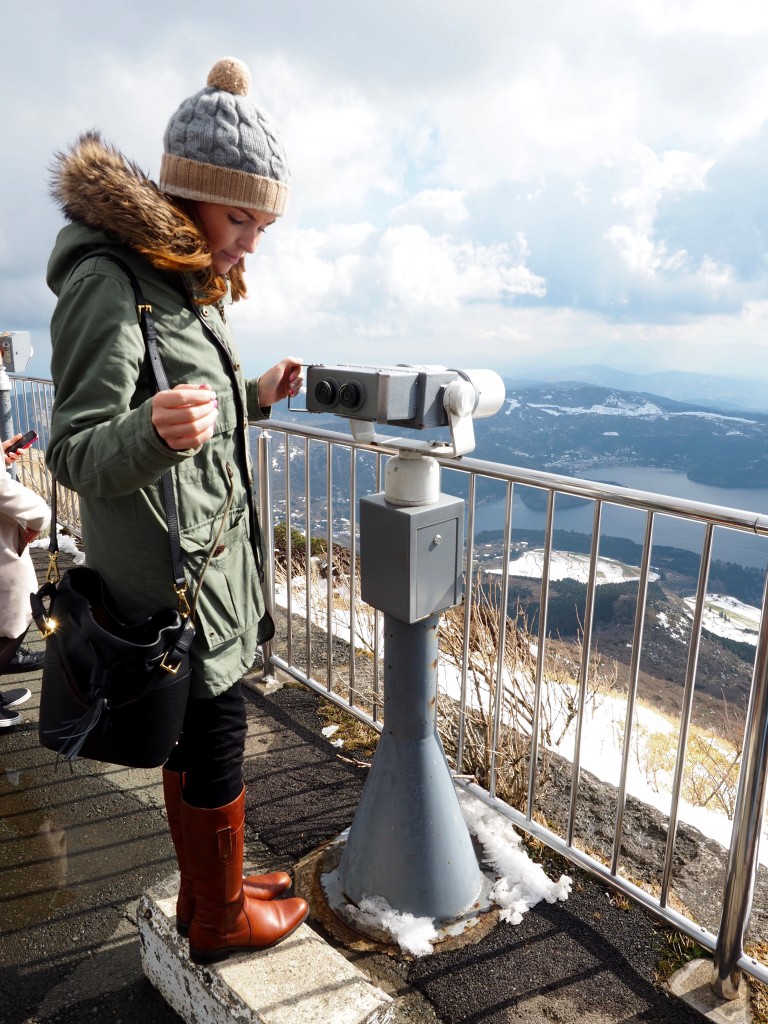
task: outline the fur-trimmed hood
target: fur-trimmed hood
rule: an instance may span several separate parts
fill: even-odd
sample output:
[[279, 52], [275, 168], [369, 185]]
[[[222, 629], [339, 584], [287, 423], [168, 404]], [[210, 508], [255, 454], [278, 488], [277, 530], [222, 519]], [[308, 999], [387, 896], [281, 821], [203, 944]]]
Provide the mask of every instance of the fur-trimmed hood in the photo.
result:
[[[201, 302], [216, 301], [228, 292], [227, 279], [215, 273], [207, 241], [180, 201], [170, 198], [134, 163], [126, 159], [119, 150], [103, 141], [100, 133], [93, 131], [80, 136], [69, 150], [56, 155], [51, 170], [51, 196], [69, 220], [86, 226], [134, 249], [158, 270], [195, 273]], [[233, 301], [244, 296], [243, 265], [238, 265], [229, 273]]]
[[90, 132], [81, 136], [67, 152], [57, 154], [52, 168], [51, 195], [68, 219], [107, 233], [117, 240], [134, 248], [159, 269], [199, 270], [212, 262], [205, 240], [189, 217], [174, 204], [137, 165], [129, 161], [115, 148], [104, 142], [98, 132]]

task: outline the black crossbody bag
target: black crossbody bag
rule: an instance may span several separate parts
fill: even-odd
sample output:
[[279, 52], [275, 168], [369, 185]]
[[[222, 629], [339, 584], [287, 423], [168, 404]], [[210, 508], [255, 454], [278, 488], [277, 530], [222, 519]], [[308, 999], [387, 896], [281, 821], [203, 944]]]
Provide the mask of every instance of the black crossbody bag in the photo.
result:
[[[176, 506], [170, 472], [160, 478], [169, 535], [176, 606], [162, 609], [138, 624], [124, 622], [101, 576], [91, 568], [78, 565], [61, 574], [58, 568], [57, 506], [56, 480], [52, 481], [52, 516], [47, 583], [31, 596], [33, 617], [46, 641], [39, 716], [40, 743], [70, 761], [83, 757], [124, 766], [146, 768], [164, 764], [181, 733], [190, 684], [190, 650], [195, 631], [183, 568]], [[138, 281], [128, 265], [109, 252], [90, 253], [109, 258], [123, 269], [134, 291], [138, 316], [157, 392], [170, 387], [158, 352], [156, 332], [151, 307], [144, 299]]]

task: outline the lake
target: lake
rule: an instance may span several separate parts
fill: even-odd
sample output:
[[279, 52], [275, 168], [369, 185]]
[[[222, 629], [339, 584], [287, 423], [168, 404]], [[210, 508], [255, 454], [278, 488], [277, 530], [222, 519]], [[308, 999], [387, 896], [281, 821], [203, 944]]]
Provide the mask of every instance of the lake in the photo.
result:
[[[619, 484], [637, 490], [692, 500], [758, 513], [768, 513], [768, 488], [721, 488], [689, 481], [684, 473], [651, 467], [611, 467], [596, 467], [579, 474], [579, 478]], [[768, 561], [768, 539], [735, 530], [718, 527], [715, 531], [712, 558], [763, 569]], [[654, 543], [700, 552], [704, 534], [704, 525], [657, 514], [654, 525]], [[605, 505], [602, 517], [602, 533], [608, 536], [625, 537], [642, 544], [645, 528], [645, 514], [641, 511]], [[556, 504], [554, 528], [589, 534], [592, 530], [593, 502], [585, 501], [573, 507], [558, 509]], [[476, 532], [503, 529], [505, 505], [504, 499], [477, 504], [475, 515]], [[515, 529], [544, 529], [545, 513], [526, 506], [517, 492], [513, 506], [513, 538]]]

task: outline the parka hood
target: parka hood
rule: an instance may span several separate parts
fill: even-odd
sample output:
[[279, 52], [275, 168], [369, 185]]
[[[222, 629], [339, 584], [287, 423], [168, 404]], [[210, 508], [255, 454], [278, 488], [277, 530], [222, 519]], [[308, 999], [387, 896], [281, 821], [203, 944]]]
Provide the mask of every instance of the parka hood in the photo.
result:
[[[51, 171], [51, 196], [70, 222], [88, 227], [99, 235], [90, 244], [125, 244], [132, 248], [159, 270], [195, 273], [208, 302], [222, 296], [228, 291], [226, 281], [213, 271], [211, 254], [205, 238], [189, 215], [159, 188], [136, 164], [126, 159], [119, 150], [103, 141], [99, 132], [90, 132], [81, 136], [70, 149], [55, 156]], [[56, 291], [55, 282], [59, 275], [55, 251], [49, 270], [49, 285]]]

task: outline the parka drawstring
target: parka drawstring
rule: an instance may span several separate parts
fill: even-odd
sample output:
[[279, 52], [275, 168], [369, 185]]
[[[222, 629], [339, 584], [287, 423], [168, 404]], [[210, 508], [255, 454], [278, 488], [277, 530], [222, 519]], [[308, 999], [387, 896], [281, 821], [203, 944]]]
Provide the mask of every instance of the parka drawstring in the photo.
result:
[[225, 468], [229, 478], [228, 493], [224, 505], [218, 530], [208, 552], [195, 588], [191, 604], [190, 616], [194, 619], [197, 602], [204, 578], [211, 561], [216, 553], [225, 525], [228, 521], [228, 516], [234, 500], [234, 470], [228, 461]]

